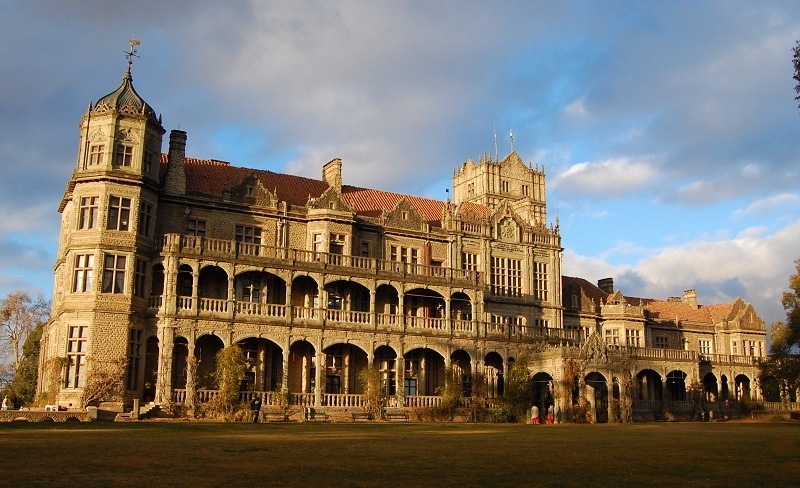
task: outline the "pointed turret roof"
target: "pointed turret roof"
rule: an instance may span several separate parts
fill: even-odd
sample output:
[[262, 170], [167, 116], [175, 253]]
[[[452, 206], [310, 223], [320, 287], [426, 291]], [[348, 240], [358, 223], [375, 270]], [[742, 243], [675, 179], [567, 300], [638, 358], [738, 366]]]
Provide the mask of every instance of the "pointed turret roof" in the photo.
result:
[[143, 115], [152, 120], [158, 121], [156, 114], [152, 107], [143, 100], [137, 93], [132, 84], [131, 67], [129, 63], [121, 84], [117, 89], [99, 99], [94, 109], [94, 112], [103, 112], [112, 109], [116, 110], [121, 113]]

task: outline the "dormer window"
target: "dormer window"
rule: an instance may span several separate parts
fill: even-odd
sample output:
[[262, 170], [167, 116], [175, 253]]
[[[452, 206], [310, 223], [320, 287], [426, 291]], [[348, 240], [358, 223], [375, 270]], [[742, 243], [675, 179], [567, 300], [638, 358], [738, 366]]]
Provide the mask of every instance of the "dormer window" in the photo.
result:
[[133, 158], [133, 147], [128, 145], [122, 144], [117, 144], [115, 157], [114, 166], [121, 167], [128, 167], [132, 166]]
[[501, 192], [506, 193], [510, 192], [509, 191], [509, 183], [507, 180], [503, 180], [502, 182], [501, 180]]
[[407, 211], [403, 211], [402, 210], [401, 215], [402, 220], [408, 220], [408, 213]]
[[246, 196], [249, 197], [253, 197], [254, 195], [254, 187], [251, 185], [246, 187]]
[[105, 144], [97, 144], [91, 146], [90, 150], [89, 165], [99, 165], [103, 164], [104, 155], [105, 149]]

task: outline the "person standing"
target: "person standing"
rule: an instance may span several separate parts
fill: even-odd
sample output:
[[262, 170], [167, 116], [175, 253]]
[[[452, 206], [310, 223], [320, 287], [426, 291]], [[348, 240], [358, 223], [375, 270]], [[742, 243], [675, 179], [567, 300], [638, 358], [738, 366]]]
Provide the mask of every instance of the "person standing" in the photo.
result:
[[252, 400], [250, 404], [250, 409], [253, 416], [252, 423], [257, 423], [259, 419], [260, 411], [262, 402], [259, 395], [255, 395]]
[[539, 410], [538, 406], [534, 405], [533, 405], [531, 409], [531, 423], [537, 426], [540, 422], [539, 414]]
[[5, 396], [2, 402], [2, 410], [6, 411], [9, 410], [9, 400], [8, 395], [5, 395]]

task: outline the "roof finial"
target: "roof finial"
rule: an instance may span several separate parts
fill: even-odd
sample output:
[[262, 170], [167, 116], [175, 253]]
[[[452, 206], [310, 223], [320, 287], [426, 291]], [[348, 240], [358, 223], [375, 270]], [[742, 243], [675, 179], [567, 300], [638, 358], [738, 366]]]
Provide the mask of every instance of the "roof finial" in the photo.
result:
[[131, 71], [132, 60], [133, 56], [138, 58], [138, 50], [134, 46], [140, 46], [140, 41], [134, 38], [129, 40], [130, 47], [128, 52], [124, 52], [125, 56], [128, 61], [127, 74], [130, 75]]

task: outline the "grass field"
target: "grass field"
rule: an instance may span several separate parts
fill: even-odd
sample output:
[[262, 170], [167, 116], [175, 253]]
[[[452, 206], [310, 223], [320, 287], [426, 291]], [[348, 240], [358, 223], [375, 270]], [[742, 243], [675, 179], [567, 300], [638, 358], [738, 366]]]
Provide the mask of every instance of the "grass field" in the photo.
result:
[[800, 425], [781, 423], [673, 423], [581, 425], [421, 424], [235, 424], [144, 422], [140, 423], [42, 424], [0, 424], [0, 485], [5, 486], [309, 486], [572, 486], [798, 486], [800, 482]]

